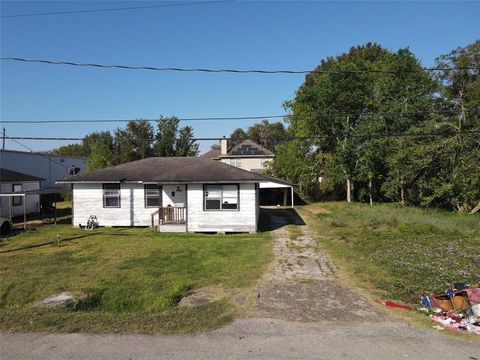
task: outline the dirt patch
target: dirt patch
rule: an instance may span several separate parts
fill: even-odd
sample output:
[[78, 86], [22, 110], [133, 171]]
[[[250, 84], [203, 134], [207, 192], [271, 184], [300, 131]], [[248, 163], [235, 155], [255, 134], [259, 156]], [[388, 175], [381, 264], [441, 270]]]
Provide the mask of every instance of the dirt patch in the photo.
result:
[[218, 300], [222, 299], [225, 295], [223, 291], [217, 288], [209, 287], [204, 288], [200, 288], [192, 290], [188, 295], [182, 298], [178, 304], [179, 307], [196, 307], [205, 305]]
[[293, 238], [285, 227], [274, 231], [275, 240], [274, 249], [275, 260], [271, 270], [265, 274], [257, 290], [256, 301], [257, 316], [300, 322], [338, 321], [378, 321], [379, 316], [383, 315], [365, 298], [353, 291], [340, 284], [337, 278], [337, 271], [327, 256], [318, 247], [315, 239], [307, 226], [301, 226], [303, 235]]

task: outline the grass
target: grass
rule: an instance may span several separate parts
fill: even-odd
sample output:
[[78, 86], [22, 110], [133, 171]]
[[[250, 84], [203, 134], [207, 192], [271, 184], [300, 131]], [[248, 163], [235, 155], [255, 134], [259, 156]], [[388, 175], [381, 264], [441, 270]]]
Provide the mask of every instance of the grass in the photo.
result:
[[[251, 286], [259, 277], [271, 259], [272, 238], [269, 233], [228, 235], [178, 234], [157, 233], [149, 229], [131, 228], [100, 228], [91, 232], [74, 228], [69, 225], [47, 225], [18, 235], [0, 244], [0, 330], [5, 331], [174, 333], [210, 330], [231, 321], [235, 315], [235, 307], [232, 298], [240, 289]], [[226, 295], [221, 299], [200, 307], [189, 308], [177, 307], [178, 302], [193, 289], [213, 286], [219, 289]], [[67, 290], [83, 298], [75, 307], [52, 309], [42, 308], [34, 305], [47, 297]], [[57, 245], [57, 234], [60, 234], [60, 246]]]
[[372, 207], [360, 204], [332, 203], [316, 203], [304, 207], [301, 211], [318, 235], [320, 243], [341, 267], [356, 280], [367, 286], [377, 296], [401, 301], [418, 306], [420, 296], [434, 292], [442, 292], [454, 282], [461, 282], [473, 284], [480, 282], [480, 219], [479, 215], [462, 214], [435, 210], [401, 207], [391, 204], [376, 205]]

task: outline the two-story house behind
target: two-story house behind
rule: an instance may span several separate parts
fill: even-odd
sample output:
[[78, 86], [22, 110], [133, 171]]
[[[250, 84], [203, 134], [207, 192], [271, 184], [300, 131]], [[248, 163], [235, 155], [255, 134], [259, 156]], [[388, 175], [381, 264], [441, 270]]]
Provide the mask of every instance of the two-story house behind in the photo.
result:
[[[213, 149], [200, 156], [222, 162], [257, 174], [265, 174], [268, 165], [275, 157], [274, 153], [251, 140], [245, 140], [229, 149], [227, 139], [222, 139], [220, 143], [220, 149]], [[260, 190], [260, 201], [261, 205], [282, 205], [286, 206], [289, 203], [293, 205], [293, 187], [284, 183], [280, 183], [273, 181], [259, 184]]]
[[246, 140], [229, 149], [227, 139], [222, 139], [220, 145], [220, 149], [211, 150], [203, 155], [202, 156], [215, 160], [249, 171], [257, 173], [264, 173], [268, 163], [274, 159], [274, 153], [254, 142], [250, 140]]

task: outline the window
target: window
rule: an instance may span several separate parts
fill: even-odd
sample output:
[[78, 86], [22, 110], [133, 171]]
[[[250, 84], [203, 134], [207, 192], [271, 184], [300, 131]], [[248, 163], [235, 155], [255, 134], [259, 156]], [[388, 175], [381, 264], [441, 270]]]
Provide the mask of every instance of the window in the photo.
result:
[[232, 185], [204, 185], [204, 210], [239, 210], [239, 187], [237, 183]]
[[151, 207], [160, 207], [160, 189], [159, 185], [155, 184], [145, 184], [144, 186], [145, 206], [146, 208]]
[[[12, 201], [13, 206], [18, 206], [22, 205], [22, 196], [14, 196]], [[13, 184], [12, 187], [12, 191], [15, 192], [21, 192], [22, 190], [22, 185], [20, 184]]]
[[241, 168], [241, 158], [231, 158], [230, 161], [230, 165]]
[[114, 184], [103, 184], [103, 206], [106, 208], [119, 208], [120, 206], [120, 184], [116, 183], [112, 183]]

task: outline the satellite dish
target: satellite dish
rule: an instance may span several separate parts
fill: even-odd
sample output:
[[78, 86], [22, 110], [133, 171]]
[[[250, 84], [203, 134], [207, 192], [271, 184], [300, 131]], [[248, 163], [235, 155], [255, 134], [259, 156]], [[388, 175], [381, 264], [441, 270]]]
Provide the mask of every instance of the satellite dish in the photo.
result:
[[75, 175], [79, 173], [80, 172], [80, 168], [75, 166], [76, 165], [72, 165], [67, 171], [68, 175]]

